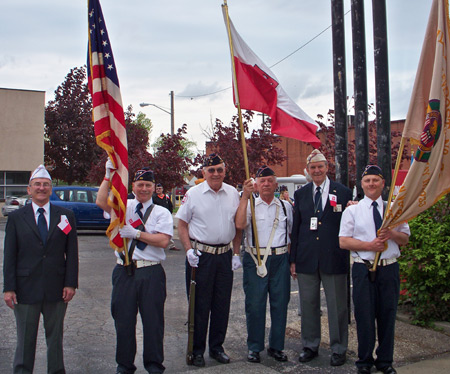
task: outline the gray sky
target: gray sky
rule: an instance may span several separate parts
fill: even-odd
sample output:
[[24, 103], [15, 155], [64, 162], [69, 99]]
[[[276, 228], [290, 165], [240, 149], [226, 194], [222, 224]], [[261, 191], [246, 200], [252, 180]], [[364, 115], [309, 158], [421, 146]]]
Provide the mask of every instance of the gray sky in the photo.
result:
[[[134, 113], [143, 112], [153, 121], [152, 142], [162, 132], [170, 132], [170, 115], [152, 106], [141, 108], [138, 103], [144, 102], [156, 104], [170, 111], [170, 90], [175, 94], [175, 128], [188, 123], [188, 137], [197, 142], [199, 149], [204, 149], [205, 138], [201, 132], [217, 117], [227, 124], [236, 112], [232, 101], [230, 52], [221, 9], [222, 0], [127, 0], [100, 0], [117, 67], [124, 107], [132, 104]], [[87, 23], [87, 1], [61, 0], [16, 0], [2, 3], [0, 19], [0, 87], [46, 91], [46, 101], [53, 100], [56, 87], [62, 83], [70, 69], [86, 64], [88, 28]], [[228, 0], [230, 16], [239, 34], [266, 65], [272, 66], [320, 33], [331, 24], [331, 0]], [[391, 116], [392, 120], [405, 118], [408, 107], [432, 0], [386, 0], [387, 11], [391, 104]], [[329, 29], [295, 54], [272, 68], [284, 89], [298, 105], [314, 119], [318, 113], [325, 115], [333, 105], [332, 37]], [[368, 91], [369, 102], [375, 102], [373, 63], [372, 1], [365, 0]], [[347, 66], [347, 94], [351, 97], [353, 93], [351, 29], [351, 13], [345, 15]], [[344, 0], [344, 12], [350, 11], [350, 0]], [[257, 115], [255, 122], [262, 119]], [[210, 94], [224, 89], [221, 93]]]

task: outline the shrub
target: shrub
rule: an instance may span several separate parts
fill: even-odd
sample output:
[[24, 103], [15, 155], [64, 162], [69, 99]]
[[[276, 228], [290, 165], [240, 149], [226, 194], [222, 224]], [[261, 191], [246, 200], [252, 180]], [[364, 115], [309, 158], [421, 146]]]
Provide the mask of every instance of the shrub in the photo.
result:
[[409, 307], [413, 317], [413, 323], [424, 326], [429, 325], [434, 321], [450, 321], [450, 315], [450, 205], [450, 196], [445, 196], [433, 206], [409, 222], [411, 233], [410, 241], [402, 250], [402, 255], [399, 259], [401, 279], [400, 303]]

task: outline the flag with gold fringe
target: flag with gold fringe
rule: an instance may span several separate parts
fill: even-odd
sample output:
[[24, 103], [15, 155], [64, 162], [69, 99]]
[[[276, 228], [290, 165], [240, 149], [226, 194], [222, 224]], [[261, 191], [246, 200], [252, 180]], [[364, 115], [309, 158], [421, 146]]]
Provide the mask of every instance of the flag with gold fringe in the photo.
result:
[[394, 227], [403, 222], [410, 220], [431, 206], [450, 191], [450, 94], [449, 83], [450, 73], [449, 48], [450, 44], [449, 33], [449, 15], [448, 0], [434, 0], [432, 6], [415, 82], [403, 134], [403, 138], [409, 138], [412, 143], [418, 145], [413, 162], [402, 186], [384, 220], [382, 228]]

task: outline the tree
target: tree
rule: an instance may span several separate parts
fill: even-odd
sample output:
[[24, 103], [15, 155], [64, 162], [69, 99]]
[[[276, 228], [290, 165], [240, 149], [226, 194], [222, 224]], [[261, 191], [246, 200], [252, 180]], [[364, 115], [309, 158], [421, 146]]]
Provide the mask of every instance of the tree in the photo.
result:
[[[225, 182], [234, 185], [241, 183], [245, 180], [245, 173], [244, 160], [241, 142], [240, 128], [238, 121], [238, 116], [234, 116], [229, 126], [225, 126], [220, 119], [216, 119], [208, 145], [211, 150], [219, 153], [225, 163], [227, 171]], [[270, 119], [267, 119], [259, 129], [255, 129], [246, 140], [248, 158], [250, 175], [254, 175], [259, 167], [264, 164], [279, 165], [287, 158], [282, 149], [275, 146], [281, 141], [280, 137], [271, 133], [270, 128]], [[244, 133], [249, 133], [249, 126], [254, 114], [252, 111], [245, 111], [242, 115], [243, 119]], [[203, 157], [199, 154], [194, 163], [201, 163]]]
[[92, 163], [98, 160], [102, 151], [96, 146], [93, 123], [91, 114], [92, 104], [86, 81], [85, 67], [71, 69], [64, 81], [56, 90], [54, 100], [50, 101], [45, 110], [45, 125], [44, 129], [45, 139], [44, 145], [45, 163], [53, 167], [52, 174], [53, 178], [65, 181], [69, 184], [76, 182], [85, 182], [90, 171]]
[[167, 134], [162, 134], [158, 140], [158, 146], [155, 151], [150, 165], [154, 172], [157, 183], [162, 183], [167, 190], [184, 185], [184, 175], [187, 174], [192, 164], [192, 160], [187, 155], [185, 144], [188, 142], [184, 136], [187, 132], [187, 125], [183, 123], [183, 126], [177, 130], [177, 133], [173, 135]]

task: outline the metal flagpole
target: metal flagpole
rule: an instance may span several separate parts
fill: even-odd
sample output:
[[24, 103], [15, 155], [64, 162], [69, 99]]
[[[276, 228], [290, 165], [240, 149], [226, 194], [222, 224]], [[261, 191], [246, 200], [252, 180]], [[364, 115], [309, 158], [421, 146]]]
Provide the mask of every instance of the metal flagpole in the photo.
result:
[[[240, 130], [241, 142], [243, 152], [246, 177], [246, 179], [250, 179], [247, 151], [243, 123], [242, 118], [242, 114], [239, 97], [239, 93], [237, 84], [236, 73], [232, 40], [228, 10], [227, 2], [228, 1], [224, 0], [224, 4], [221, 6], [225, 9], [230, 50], [232, 67], [233, 77], [233, 84], [236, 103], [238, 111], [238, 118]], [[250, 196], [250, 206], [251, 210], [252, 224], [255, 240], [255, 245], [256, 247], [258, 267], [257, 271], [260, 276], [264, 276], [267, 272], [263, 264], [264, 269], [262, 269], [262, 264], [260, 256], [260, 250], [257, 230], [255, 216], [255, 208], [253, 202], [253, 193]]]

